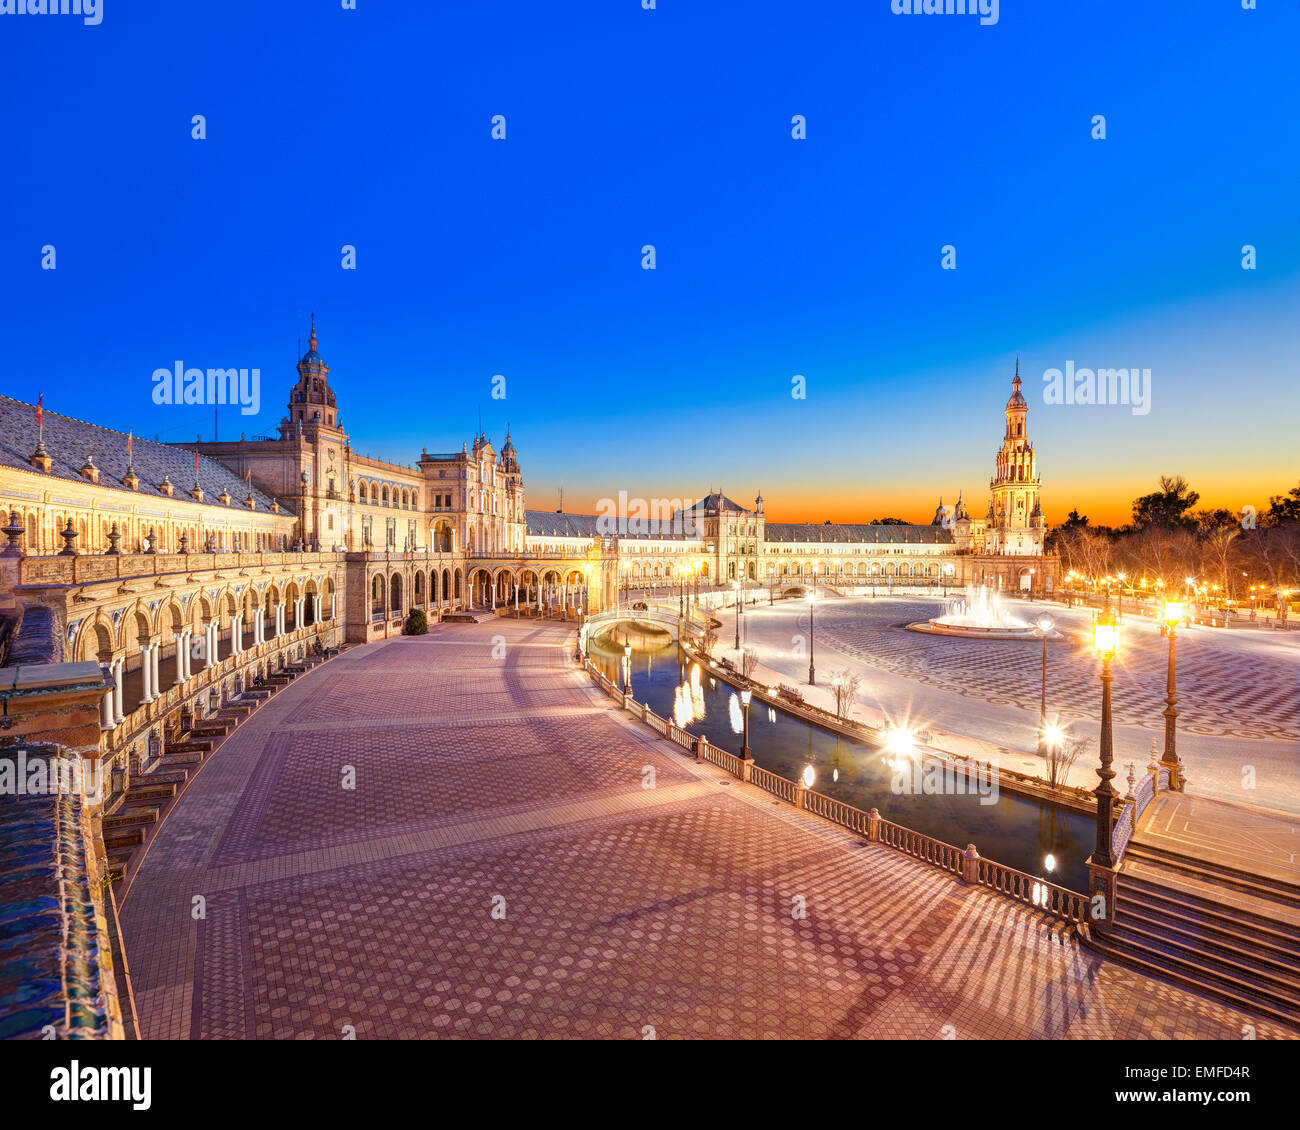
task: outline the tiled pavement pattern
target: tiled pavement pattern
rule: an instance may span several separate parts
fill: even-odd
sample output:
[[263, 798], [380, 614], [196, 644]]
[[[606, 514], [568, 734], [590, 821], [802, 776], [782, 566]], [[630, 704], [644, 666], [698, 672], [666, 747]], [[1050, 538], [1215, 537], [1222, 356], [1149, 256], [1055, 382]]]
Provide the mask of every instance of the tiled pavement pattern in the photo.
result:
[[[352, 1025], [358, 1037], [659, 1037], [908, 1037], [998, 1038], [1240, 1037], [1248, 1018], [1216, 1003], [1099, 960], [1038, 915], [796, 811], [685, 757], [615, 710], [569, 664], [570, 637], [555, 626], [503, 623], [442, 627], [426, 638], [394, 640], [355, 650], [288, 687], [234, 734], [185, 795], [155, 842], [124, 907], [123, 920], [143, 1032], [153, 1038], [338, 1038]], [[357, 790], [340, 788], [342, 763], [357, 766]], [[507, 636], [506, 659], [491, 658], [491, 634]], [[195, 895], [206, 898], [206, 917], [190, 917]], [[654, 767], [656, 788], [642, 788], [646, 766]], [[1260, 1037], [1282, 1035], [1268, 1023], [1256, 1024]]]
[[[841, 611], [828, 601], [817, 608], [816, 635], [871, 667], [985, 702], [1021, 707], [1041, 679], [1041, 644], [1034, 641], [1002, 641], [995, 645], [972, 645], [969, 640], [899, 631], [900, 626], [935, 616], [935, 601], [910, 603], [894, 599], [873, 605], [859, 602]], [[1228, 654], [1215, 645], [1208, 629], [1182, 633], [1177, 641], [1179, 731], [1201, 735], [1300, 741], [1300, 709], [1297, 704], [1296, 666], [1235, 651]], [[1115, 666], [1114, 715], [1116, 724], [1162, 729], [1168, 641], [1157, 635], [1129, 633]], [[1096, 658], [1084, 636], [1067, 628], [1068, 640], [1049, 644], [1048, 677], [1054, 712], [1067, 719], [1094, 717], [1098, 693]]]

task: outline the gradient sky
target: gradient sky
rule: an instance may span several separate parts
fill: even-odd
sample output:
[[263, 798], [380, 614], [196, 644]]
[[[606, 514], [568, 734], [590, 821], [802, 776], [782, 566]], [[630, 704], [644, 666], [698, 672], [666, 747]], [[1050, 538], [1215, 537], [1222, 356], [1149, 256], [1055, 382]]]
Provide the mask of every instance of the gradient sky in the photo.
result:
[[[151, 372], [173, 365], [261, 367], [263, 410], [255, 419], [224, 410], [222, 435], [270, 433], [280, 419], [312, 309], [346, 426], [358, 450], [403, 462], [472, 439], [479, 411], [493, 440], [512, 423], [531, 507], [589, 511], [601, 496], [694, 497], [713, 485], [746, 502], [761, 488], [772, 520], [859, 521], [886, 514], [928, 522], [939, 494], [983, 512], [1014, 359], [1020, 356], [1050, 523], [1075, 506], [1099, 521], [1121, 521], [1162, 472], [1185, 474], [1210, 506], [1262, 505], [1300, 479], [1294, 389], [1300, 345], [1300, 156], [1295, 59], [1300, 3], [1200, 0], [1178, 5], [1003, 0], [995, 27], [968, 17], [893, 16], [888, 0], [794, 6], [769, 0], [664, 0], [651, 12], [634, 0], [409, 4], [363, 0], [350, 12], [330, 0], [188, 4], [106, 0], [100, 27], [62, 16], [0, 16], [0, 136], [6, 200], [0, 215], [0, 391], [106, 425], [180, 441], [213, 431], [211, 410], [153, 405]], [[1042, 372], [1066, 364], [1151, 368], [1152, 411], [1042, 404]], [[508, 140], [490, 140], [491, 115], [507, 115]], [[357, 246], [358, 270], [340, 270], [342, 244]], [[207, 115], [208, 140], [191, 140], [191, 115]], [[791, 140], [791, 115], [807, 116], [808, 141]], [[957, 271], [940, 270], [940, 247], [957, 246]], [[658, 270], [640, 269], [642, 244], [657, 246]], [[1092, 115], [1106, 114], [1108, 140], [1090, 139]], [[1244, 243], [1258, 247], [1258, 270], [1240, 269]], [[45, 243], [57, 247], [57, 271], [39, 269]], [[807, 377], [807, 400], [790, 398], [791, 375]], [[491, 399], [492, 375], [506, 375], [506, 400]]]

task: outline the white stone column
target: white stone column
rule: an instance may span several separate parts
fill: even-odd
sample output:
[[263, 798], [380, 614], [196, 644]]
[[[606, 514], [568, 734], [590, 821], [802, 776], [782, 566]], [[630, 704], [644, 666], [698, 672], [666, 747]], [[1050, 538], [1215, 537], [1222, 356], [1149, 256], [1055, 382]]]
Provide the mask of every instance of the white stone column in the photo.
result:
[[215, 666], [218, 660], [217, 654], [219, 637], [219, 625], [215, 619], [208, 624], [205, 668], [211, 668]]
[[323, 614], [323, 598], [318, 592], [314, 598], [314, 618], [317, 623], [321, 622]]
[[[110, 687], [105, 690], [101, 700], [101, 731], [111, 731], [116, 725], [113, 708], [113, 689]], [[104, 669], [111, 678], [112, 672], [112, 666]]]
[[331, 595], [330, 616], [331, 621], [336, 618], [336, 603], [337, 593], [332, 591]]
[[121, 724], [124, 720], [123, 684], [125, 669], [125, 657], [119, 657], [114, 664], [114, 675], [116, 683], [116, 688], [114, 692], [114, 716], [116, 724]]
[[231, 655], [238, 655], [242, 649], [241, 645], [242, 623], [242, 615], [237, 615], [231, 618]]
[[142, 703], [152, 702], [154, 698], [152, 679], [152, 644], [145, 644], [141, 650], [141, 664], [140, 668], [142, 680]]
[[175, 665], [176, 671], [174, 685], [180, 685], [186, 680], [185, 663], [188, 653], [187, 644], [188, 630], [180, 633], [176, 636]]

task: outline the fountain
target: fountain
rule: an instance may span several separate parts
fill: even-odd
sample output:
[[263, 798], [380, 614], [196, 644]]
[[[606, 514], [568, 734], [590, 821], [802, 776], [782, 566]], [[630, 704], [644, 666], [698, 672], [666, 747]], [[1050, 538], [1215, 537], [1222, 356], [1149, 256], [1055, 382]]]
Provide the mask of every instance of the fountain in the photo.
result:
[[[1032, 624], [1016, 615], [1003, 606], [1000, 592], [972, 584], [967, 586], [964, 597], [950, 601], [946, 613], [927, 621], [907, 625], [910, 630], [935, 634], [983, 639], [1005, 639], [1024, 640], [1041, 639], [1042, 635]], [[1062, 638], [1059, 632], [1051, 631], [1048, 638], [1057, 639]]]

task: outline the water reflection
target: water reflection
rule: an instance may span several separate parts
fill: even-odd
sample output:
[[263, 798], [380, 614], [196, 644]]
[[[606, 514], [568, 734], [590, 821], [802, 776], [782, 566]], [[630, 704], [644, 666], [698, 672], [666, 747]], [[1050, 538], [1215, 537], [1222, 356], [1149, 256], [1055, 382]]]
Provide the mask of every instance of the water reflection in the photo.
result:
[[[825, 731], [770, 706], [755, 701], [750, 711], [750, 746], [757, 765], [794, 781], [811, 768], [817, 790], [860, 809], [877, 808], [883, 818], [961, 847], [973, 842], [982, 856], [1081, 892], [1088, 890], [1084, 860], [1092, 846], [1093, 820], [1081, 814], [1000, 792], [995, 802], [970, 790], [963, 795], [894, 791], [899, 779], [909, 780], [903, 762], [906, 751], [872, 749]], [[592, 642], [591, 657], [608, 677], [622, 683], [625, 642], [632, 644], [631, 685], [633, 696], [682, 728], [705, 737], [714, 745], [738, 756], [742, 745], [743, 716], [737, 694], [728, 684], [716, 682], [683, 656], [675, 643], [653, 644], [621, 634]]]

